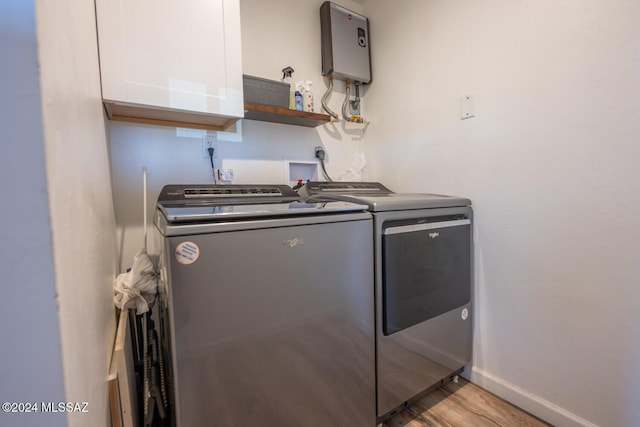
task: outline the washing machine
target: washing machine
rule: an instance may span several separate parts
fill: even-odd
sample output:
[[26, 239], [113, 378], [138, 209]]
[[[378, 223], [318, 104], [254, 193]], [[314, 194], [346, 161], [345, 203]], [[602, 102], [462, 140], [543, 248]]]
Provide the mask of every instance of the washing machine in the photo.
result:
[[370, 182], [309, 182], [298, 191], [304, 199], [310, 202], [317, 198], [346, 201], [367, 205], [373, 216], [372, 239], [374, 243], [375, 289], [376, 404], [378, 421], [381, 422], [445, 382], [455, 379], [472, 360], [472, 323], [473, 213], [470, 200], [466, 198], [433, 194], [395, 193], [380, 183]]
[[160, 264], [162, 282], [160, 299], [167, 319], [167, 351], [170, 355], [171, 424], [180, 427], [207, 427], [211, 426], [318, 427], [334, 426], [371, 427], [376, 423], [375, 404], [373, 252], [371, 236], [372, 218], [365, 205], [348, 202], [303, 202], [290, 187], [277, 185], [168, 185], [160, 193], [154, 223], [163, 243]]

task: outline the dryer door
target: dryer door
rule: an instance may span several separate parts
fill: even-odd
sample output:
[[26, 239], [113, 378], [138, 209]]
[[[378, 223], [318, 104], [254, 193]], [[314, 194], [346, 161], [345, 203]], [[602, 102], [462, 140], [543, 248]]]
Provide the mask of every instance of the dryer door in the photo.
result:
[[471, 284], [471, 219], [460, 217], [429, 217], [387, 222], [383, 225], [382, 298], [383, 313], [382, 324], [383, 334], [387, 336], [433, 318], [470, 302]]

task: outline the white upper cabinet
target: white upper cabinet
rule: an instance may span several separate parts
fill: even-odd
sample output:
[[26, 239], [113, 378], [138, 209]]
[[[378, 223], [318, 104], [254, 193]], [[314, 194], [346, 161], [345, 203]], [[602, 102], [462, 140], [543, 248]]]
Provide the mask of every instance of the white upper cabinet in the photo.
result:
[[244, 115], [243, 101], [240, 15], [239, 0], [96, 0], [96, 5], [103, 101], [110, 119], [220, 130]]

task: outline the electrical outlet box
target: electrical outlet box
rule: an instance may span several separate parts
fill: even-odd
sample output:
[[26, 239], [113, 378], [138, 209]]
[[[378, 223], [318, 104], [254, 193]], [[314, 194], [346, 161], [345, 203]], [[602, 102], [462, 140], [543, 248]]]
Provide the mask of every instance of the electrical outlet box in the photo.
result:
[[215, 137], [213, 136], [203, 136], [202, 139], [202, 154], [204, 158], [209, 158], [210, 156], [209, 155], [208, 148], [212, 148], [214, 149], [214, 153], [213, 158], [217, 158], [216, 142], [217, 142]]
[[320, 160], [325, 160], [326, 158], [326, 152], [322, 146], [316, 146], [314, 149], [314, 156]]
[[347, 79], [365, 84], [371, 82], [371, 74], [368, 19], [365, 17], [326, 0], [320, 7], [321, 29], [322, 75], [332, 75], [339, 80]]

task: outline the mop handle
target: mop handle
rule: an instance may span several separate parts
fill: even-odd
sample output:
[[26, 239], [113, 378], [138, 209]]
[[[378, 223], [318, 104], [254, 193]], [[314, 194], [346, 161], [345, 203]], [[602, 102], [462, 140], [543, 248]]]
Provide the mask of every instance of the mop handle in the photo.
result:
[[147, 248], [147, 170], [146, 166], [142, 166], [143, 178], [143, 218], [144, 242], [143, 246], [146, 252]]

